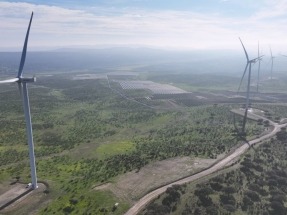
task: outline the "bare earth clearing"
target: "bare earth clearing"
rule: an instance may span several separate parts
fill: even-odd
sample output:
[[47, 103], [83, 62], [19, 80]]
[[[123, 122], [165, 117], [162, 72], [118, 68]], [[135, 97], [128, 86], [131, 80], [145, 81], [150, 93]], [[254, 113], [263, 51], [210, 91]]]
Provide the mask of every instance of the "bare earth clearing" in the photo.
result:
[[28, 190], [24, 184], [14, 184], [16, 185], [11, 185], [7, 186], [7, 188], [11, 188], [1, 195], [0, 196], [0, 207], [1, 207], [6, 204], [20, 195], [24, 193]]
[[96, 190], [103, 189], [109, 189], [117, 196], [132, 204], [141, 197], [151, 190], [174, 181], [180, 178], [190, 175], [203, 169], [213, 164], [217, 160], [213, 159], [203, 159], [187, 157], [177, 157], [179, 158], [174, 158], [156, 162], [145, 166], [138, 172], [132, 171], [118, 177], [115, 184], [109, 183], [95, 188]]
[[[46, 190], [46, 186], [42, 183], [38, 183], [38, 188], [26, 194], [10, 205], [6, 207], [2, 210], [0, 214], [27, 214], [29, 211], [29, 214], [37, 214], [36, 207], [39, 203], [45, 200], [45, 196], [47, 195], [42, 192]], [[4, 205], [4, 204], [13, 199], [24, 193], [29, 189], [26, 188], [26, 184], [21, 184], [17, 183], [13, 185], [9, 185], [9, 190], [4, 193], [1, 193], [0, 198], [0, 206]]]

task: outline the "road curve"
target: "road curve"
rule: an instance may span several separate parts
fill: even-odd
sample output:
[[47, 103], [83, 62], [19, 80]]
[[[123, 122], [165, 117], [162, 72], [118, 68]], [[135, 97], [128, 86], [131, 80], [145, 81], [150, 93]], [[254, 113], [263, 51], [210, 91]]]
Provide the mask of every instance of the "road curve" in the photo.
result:
[[[159, 195], [166, 191], [167, 188], [172, 186], [173, 185], [179, 185], [194, 181], [195, 180], [199, 179], [217, 171], [223, 168], [224, 167], [233, 160], [241, 155], [250, 147], [248, 144], [244, 144], [238, 148], [231, 154], [224, 158], [220, 161], [214, 165], [207, 169], [203, 171], [193, 175], [169, 184], [159, 188], [149, 193], [144, 196], [129, 209], [125, 214], [126, 215], [135, 215], [141, 211], [148, 203], [154, 199]], [[283, 124], [280, 125], [269, 120], [270, 124], [274, 125], [274, 129], [269, 133], [261, 137], [255, 139], [249, 142], [251, 146], [252, 145], [254, 144], [270, 138], [276, 134], [282, 128], [287, 126], [287, 123]], [[263, 117], [256, 115], [258, 117], [263, 118]], [[251, 114], [254, 115], [256, 114]]]

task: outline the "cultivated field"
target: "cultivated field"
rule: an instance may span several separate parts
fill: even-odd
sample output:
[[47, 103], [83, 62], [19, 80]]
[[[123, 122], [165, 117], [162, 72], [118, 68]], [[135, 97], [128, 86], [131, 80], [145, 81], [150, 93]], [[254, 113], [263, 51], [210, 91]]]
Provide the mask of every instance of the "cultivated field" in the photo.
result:
[[174, 86], [167, 84], [161, 84], [150, 81], [117, 81], [121, 86], [122, 88], [126, 90], [141, 89], [149, 90], [154, 94], [174, 94], [185, 93], [187, 92], [183, 90]]

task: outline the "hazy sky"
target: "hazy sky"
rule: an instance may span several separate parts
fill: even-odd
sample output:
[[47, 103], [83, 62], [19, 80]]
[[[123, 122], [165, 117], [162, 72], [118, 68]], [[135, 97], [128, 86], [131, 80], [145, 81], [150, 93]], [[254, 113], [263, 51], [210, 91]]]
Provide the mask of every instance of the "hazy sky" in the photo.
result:
[[29, 45], [30, 50], [50, 48], [88, 46], [93, 47], [116, 46], [130, 46], [134, 47], [143, 46], [170, 49], [229, 49], [242, 50], [238, 39], [239, 35], [245, 44], [247, 49], [256, 52], [258, 39], [262, 45], [262, 50], [267, 53], [270, 45], [275, 53], [287, 53], [287, 0], [176, 0], [73, 0], [44, 0], [10, 1], [0, 0], [0, 24], [1, 28], [0, 41], [0, 51], [5, 51], [13, 47], [21, 51], [31, 11], [34, 11], [34, 17], [31, 29]]

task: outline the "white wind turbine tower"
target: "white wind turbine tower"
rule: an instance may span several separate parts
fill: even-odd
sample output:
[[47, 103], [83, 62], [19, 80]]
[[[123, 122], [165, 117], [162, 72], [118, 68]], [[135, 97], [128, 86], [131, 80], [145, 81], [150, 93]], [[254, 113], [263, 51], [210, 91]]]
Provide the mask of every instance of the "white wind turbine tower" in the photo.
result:
[[28, 94], [27, 83], [35, 82], [36, 81], [35, 77], [31, 78], [25, 78], [21, 75], [23, 75], [23, 68], [25, 63], [27, 47], [30, 28], [33, 16], [33, 12], [32, 12], [29, 24], [27, 31], [25, 40], [22, 53], [20, 64], [17, 77], [15, 78], [2, 81], [0, 81], [0, 84], [11, 83], [17, 83], [18, 85], [19, 91], [22, 98], [24, 108], [24, 112], [26, 124], [26, 129], [29, 148], [30, 168], [31, 168], [32, 188], [32, 189], [36, 189], [38, 187], [37, 184], [36, 167], [35, 163], [34, 146], [33, 141], [32, 126], [30, 112], [29, 99]]
[[258, 66], [258, 70], [257, 83], [257, 94], [259, 91], [259, 81], [260, 73], [260, 69], [262, 58], [260, 57], [259, 42], [258, 43], [258, 64], [259, 62]]
[[242, 133], [245, 133], [245, 127], [247, 116], [248, 109], [249, 105], [250, 89], [250, 85], [251, 71], [252, 64], [256, 63], [257, 61], [263, 57], [263, 55], [258, 57], [251, 60], [250, 61], [246, 50], [240, 38], [239, 39], [240, 41], [244, 50], [246, 57], [247, 61], [245, 69], [242, 77], [240, 83], [238, 90], [238, 92], [239, 92], [242, 82], [243, 79], [246, 73], [248, 67], [249, 67], [248, 80], [247, 91], [246, 95], [246, 99], [245, 112], [243, 120]]

